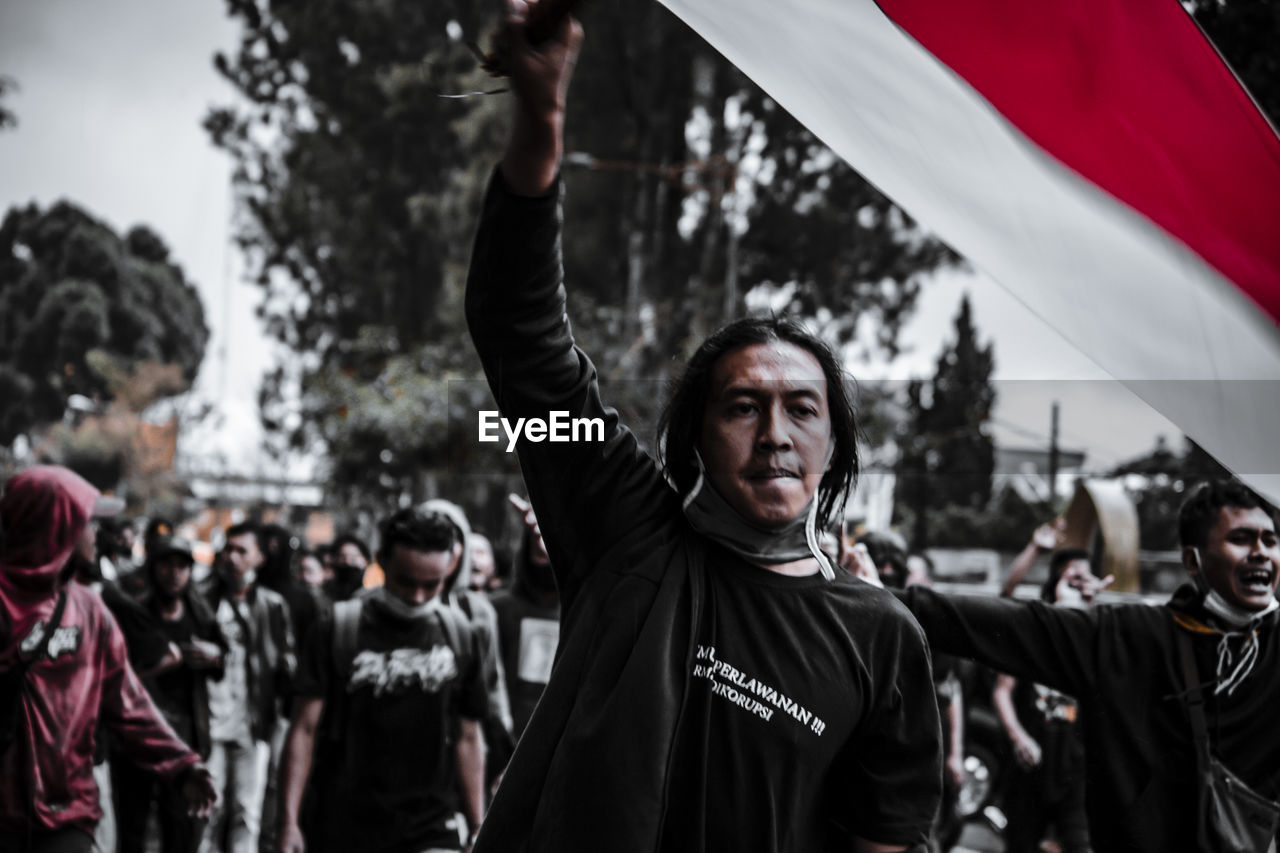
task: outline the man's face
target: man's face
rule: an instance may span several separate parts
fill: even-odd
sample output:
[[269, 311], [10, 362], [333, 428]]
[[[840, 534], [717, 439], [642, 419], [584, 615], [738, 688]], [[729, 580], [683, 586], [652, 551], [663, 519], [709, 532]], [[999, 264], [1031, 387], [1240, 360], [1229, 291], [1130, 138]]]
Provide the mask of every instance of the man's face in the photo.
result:
[[325, 579], [325, 568], [319, 559], [313, 555], [307, 555], [302, 558], [299, 564], [299, 576], [303, 583], [311, 587], [320, 587]]
[[721, 356], [712, 370], [699, 447], [712, 486], [742, 517], [761, 526], [776, 527], [791, 521], [801, 514], [815, 494], [826, 467], [831, 438], [831, 426], [825, 377], [816, 358], [804, 349], [786, 342], [749, 345]]
[[[1280, 575], [1280, 546], [1273, 521], [1263, 508], [1248, 509], [1228, 506], [1220, 509], [1217, 521], [1209, 532], [1206, 546], [1200, 557], [1200, 571], [1210, 588], [1216, 591], [1229, 603], [1245, 610], [1258, 611], [1266, 608], [1274, 597]], [[1193, 574], [1197, 573], [1195, 557], [1189, 554], [1194, 549], [1184, 548], [1184, 559]]]
[[76, 539], [75, 546], [75, 553], [87, 562], [92, 563], [96, 557], [96, 543], [97, 523], [91, 520], [84, 525]]
[[456, 569], [461, 553], [461, 544], [448, 551], [424, 551], [396, 545], [384, 561], [385, 585], [388, 591], [407, 604], [414, 606], [419, 606], [427, 603], [440, 594], [445, 579]]
[[349, 542], [345, 542], [340, 547], [335, 554], [334, 563], [359, 569], [363, 569], [367, 567], [368, 562], [358, 547], [354, 544]]
[[247, 532], [228, 539], [224, 551], [226, 561], [237, 578], [245, 578], [249, 572], [254, 571], [262, 564], [264, 558], [257, 541], [257, 537], [253, 533]]
[[192, 572], [192, 562], [186, 555], [179, 553], [172, 553], [164, 555], [157, 559], [154, 565], [154, 577], [159, 593], [165, 598], [171, 600], [178, 598], [184, 591], [190, 583]]
[[479, 534], [472, 534], [469, 538], [468, 543], [472, 563], [471, 586], [475, 589], [482, 589], [486, 587], [495, 573], [496, 566], [492, 546], [487, 537]]

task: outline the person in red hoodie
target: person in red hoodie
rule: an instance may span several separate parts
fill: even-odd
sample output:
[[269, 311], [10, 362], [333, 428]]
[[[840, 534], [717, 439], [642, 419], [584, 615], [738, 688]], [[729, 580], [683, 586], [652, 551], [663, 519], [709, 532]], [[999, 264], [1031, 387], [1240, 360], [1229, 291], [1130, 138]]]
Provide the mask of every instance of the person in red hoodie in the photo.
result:
[[[216, 801], [216, 792], [201, 760], [166, 724], [128, 663], [123, 635], [99, 596], [86, 586], [70, 583], [67, 565], [78, 541], [94, 535], [91, 518], [119, 510], [119, 500], [102, 498], [98, 490], [70, 470], [56, 466], [33, 466], [10, 478], [0, 499], [0, 751], [0, 850], [34, 853], [80, 853], [94, 850], [93, 831], [103, 813], [92, 771], [96, 733], [100, 725], [110, 730], [134, 762], [180, 788], [194, 814], [207, 814]], [[47, 638], [48, 623], [57, 621]]]

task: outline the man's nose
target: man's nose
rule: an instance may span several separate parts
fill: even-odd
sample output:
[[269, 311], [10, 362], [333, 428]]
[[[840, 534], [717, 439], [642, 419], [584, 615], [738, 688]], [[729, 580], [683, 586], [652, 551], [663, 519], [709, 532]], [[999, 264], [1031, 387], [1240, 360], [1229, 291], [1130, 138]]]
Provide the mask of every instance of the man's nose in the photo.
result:
[[771, 449], [782, 449], [790, 447], [791, 443], [786, 415], [779, 405], [764, 408], [760, 425], [759, 440], [760, 444]]

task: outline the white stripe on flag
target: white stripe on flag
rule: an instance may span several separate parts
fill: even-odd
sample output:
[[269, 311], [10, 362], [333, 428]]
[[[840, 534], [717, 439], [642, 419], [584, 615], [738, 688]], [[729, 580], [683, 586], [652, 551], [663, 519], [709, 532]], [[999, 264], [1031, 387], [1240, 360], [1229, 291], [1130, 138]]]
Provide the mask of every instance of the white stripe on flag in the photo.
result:
[[1280, 465], [1275, 460], [1276, 425], [1280, 423], [1280, 331], [1250, 300], [1178, 241], [1041, 151], [1000, 116], [979, 95], [883, 15], [871, 0], [662, 0], [672, 10], [863, 175], [1093, 359], [1259, 490], [1280, 499]]

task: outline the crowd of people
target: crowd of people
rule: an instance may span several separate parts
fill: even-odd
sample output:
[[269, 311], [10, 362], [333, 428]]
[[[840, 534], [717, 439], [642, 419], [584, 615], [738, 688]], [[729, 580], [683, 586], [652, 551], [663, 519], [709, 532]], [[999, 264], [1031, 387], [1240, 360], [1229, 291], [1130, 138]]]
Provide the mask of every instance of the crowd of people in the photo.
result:
[[[460, 507], [439, 499], [393, 513], [382, 524], [376, 554], [355, 535], [309, 550], [279, 525], [232, 524], [211, 569], [197, 573], [194, 547], [166, 522], [152, 522], [137, 547], [117, 505], [67, 469], [37, 465], [11, 478], [0, 501], [0, 586], [8, 628], [4, 659], [25, 670], [15, 712], [6, 704], [0, 849], [146, 851], [149, 838], [164, 851], [468, 850], [552, 675], [561, 633], [562, 587], [531, 504], [512, 494], [524, 533], [509, 570], [499, 573], [492, 541], [471, 529]], [[1274, 774], [1272, 738], [1240, 732], [1274, 693], [1276, 582], [1280, 564], [1273, 510], [1241, 485], [1210, 483], [1192, 493], [1180, 515], [1192, 581], [1162, 609], [1148, 604], [1091, 606], [1110, 580], [1094, 576], [1088, 551], [1063, 547], [1061, 521], [1038, 528], [1008, 570], [1002, 598], [933, 593], [933, 562], [888, 531], [827, 538], [822, 553], [843, 581], [893, 591], [916, 616], [932, 643], [929, 673], [912, 698], [921, 719], [941, 721], [941, 763], [924, 755], [893, 770], [940, 782], [940, 795], [901, 801], [931, 808], [931, 826], [912, 843], [938, 850], [955, 841], [955, 796], [965, 780], [965, 658], [999, 670], [990, 698], [1008, 740], [1014, 776], [1002, 786], [1005, 850], [1036, 851], [1051, 840], [1063, 851], [1215, 849], [1173, 834], [1196, 832], [1197, 790], [1186, 772], [1195, 739], [1177, 704], [1187, 695], [1173, 645], [1179, 627], [1194, 636], [1221, 753], [1244, 775]], [[766, 687], [743, 688], [741, 656], [699, 645], [691, 675], [723, 686], [738, 710], [787, 712], [785, 701], [766, 708]], [[667, 802], [681, 828], [666, 844], [680, 850], [696, 835], [689, 809], [707, 794], [696, 789], [711, 767], [683, 767], [681, 802]], [[1040, 556], [1048, 555], [1048, 572], [1034, 604], [1011, 597]], [[635, 782], [612, 758], [587, 750], [618, 786]], [[1089, 788], [1103, 788], [1106, 798], [1085, 800]]]
[[[135, 545], [133, 525], [118, 515], [119, 505], [64, 467], [34, 466], [8, 480], [3, 499], [0, 590], [6, 609], [5, 658], [23, 668], [12, 703], [11, 742], [4, 743], [6, 779], [0, 819], [0, 850], [141, 852], [156, 844], [166, 853], [270, 851], [457, 850], [467, 845], [550, 673], [558, 638], [558, 602], [538, 528], [529, 506], [514, 495], [526, 533], [510, 569], [499, 578], [494, 547], [455, 504], [438, 499], [390, 514], [381, 525], [377, 553], [354, 534], [310, 550], [282, 526], [239, 522], [219, 532], [222, 542], [211, 567], [197, 566], [195, 545], [166, 521], [152, 520]], [[31, 653], [42, 636], [50, 639], [44, 652]], [[65, 656], [86, 657], [83, 669]]]
[[1010, 850], [1036, 850], [1051, 836], [1063, 849], [1108, 851], [1267, 850], [1280, 818], [1280, 742], [1268, 713], [1280, 700], [1280, 618], [1275, 595], [1280, 567], [1274, 508], [1237, 482], [1208, 483], [1189, 492], [1178, 520], [1187, 583], [1164, 605], [1093, 602], [1110, 580], [1094, 575], [1090, 553], [1063, 549], [1056, 525], [1041, 527], [1009, 572], [1009, 594], [1043, 551], [1050, 559], [1040, 598], [944, 594], [930, 586], [930, 562], [881, 531], [852, 542], [836, 530], [858, 471], [857, 425], [850, 386], [833, 350], [795, 321], [778, 317], [734, 321], [700, 343], [673, 387], [651, 456], [602, 399], [594, 365], [573, 339], [561, 266], [560, 159], [569, 82], [582, 32], [571, 19], [531, 45], [525, 3], [512, 0], [500, 56], [515, 95], [510, 144], [487, 189], [467, 283], [466, 321], [498, 406], [506, 418], [546, 418], [555, 411], [602, 422], [602, 435], [578, 442], [520, 441], [517, 448], [528, 499], [512, 498], [525, 532], [510, 578], [496, 582], [494, 547], [445, 499], [387, 512], [373, 548], [351, 535], [307, 551], [285, 527], [244, 522], [227, 527], [208, 577], [196, 573], [194, 546], [161, 521], [143, 531], [144, 565], [128, 572], [130, 525], [114, 521], [121, 507], [68, 469], [35, 465], [10, 478], [0, 499], [0, 850], [43, 852], [144, 849], [153, 811], [164, 851], [261, 851], [710, 853], [728, 851], [891, 853], [941, 848], [965, 772], [966, 694], [957, 671], [970, 660], [1002, 673], [990, 695], [1020, 770], [1005, 802]]

